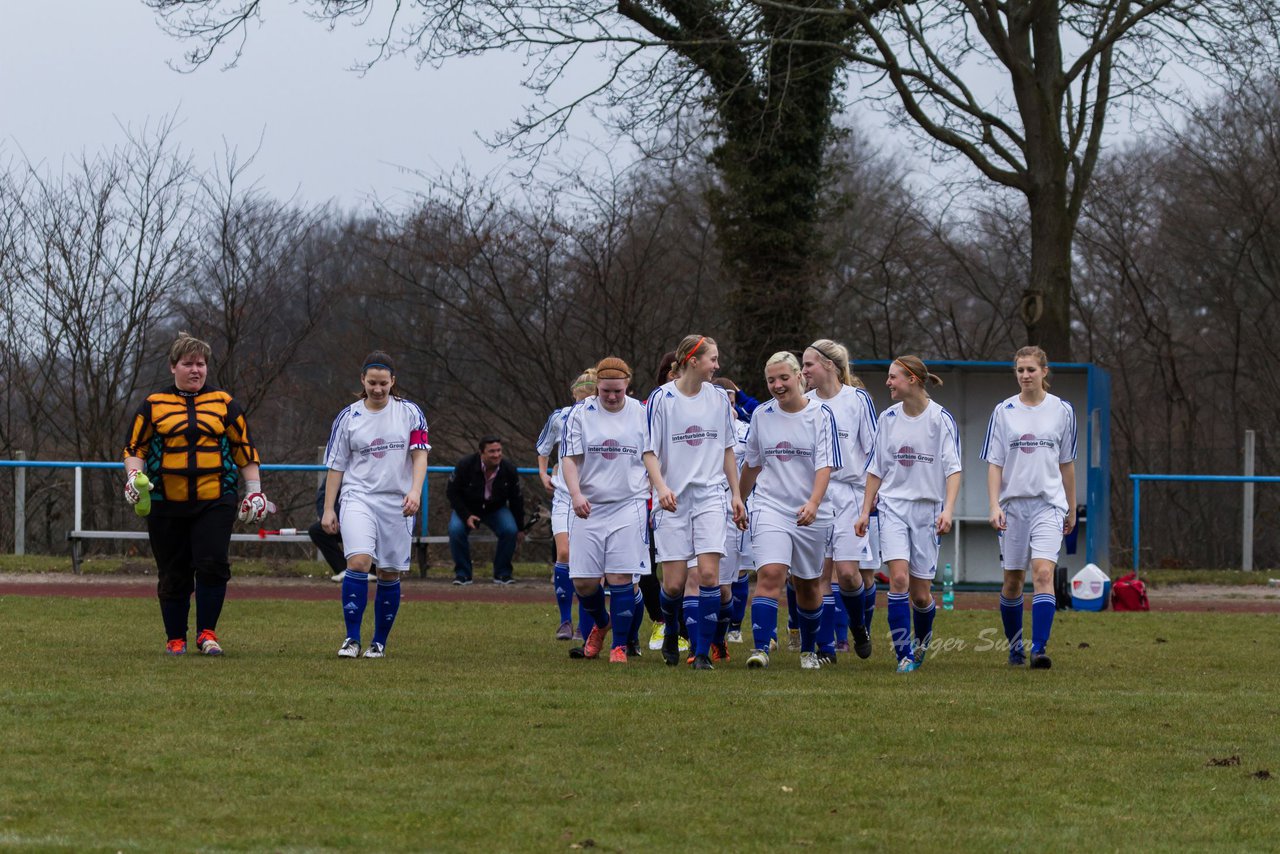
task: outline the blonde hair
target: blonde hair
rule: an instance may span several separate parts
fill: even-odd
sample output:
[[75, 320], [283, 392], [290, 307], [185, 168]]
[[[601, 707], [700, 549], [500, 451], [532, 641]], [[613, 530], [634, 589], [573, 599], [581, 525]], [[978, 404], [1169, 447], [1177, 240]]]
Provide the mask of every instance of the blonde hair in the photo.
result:
[[671, 364], [669, 370], [673, 372], [680, 372], [695, 355], [705, 353], [709, 347], [717, 346], [715, 340], [709, 337], [695, 334], [691, 334], [684, 337], [676, 349], [674, 360]]
[[788, 351], [777, 351], [766, 362], [765, 366], [766, 374], [768, 367], [777, 364], [784, 364], [788, 366], [799, 379], [800, 386], [801, 390], [807, 389], [807, 385], [802, 373], [799, 361], [794, 354]]
[[594, 367], [585, 369], [571, 384], [570, 389], [571, 394], [575, 393], [580, 388], [587, 388], [594, 389], [596, 385], [596, 369]]
[[898, 356], [894, 361], [899, 364], [923, 387], [930, 385], [943, 386], [943, 380], [934, 374], [929, 372], [923, 360], [914, 355]]
[[624, 379], [629, 381], [632, 377], [632, 372], [628, 364], [620, 358], [611, 356], [601, 360], [594, 369], [596, 380], [617, 379]]
[[849, 353], [847, 348], [843, 345], [830, 339], [818, 339], [808, 346], [813, 349], [826, 361], [832, 363], [842, 384], [856, 388], [865, 388], [865, 384], [855, 375], [851, 371], [849, 364]]
[[1051, 372], [1046, 352], [1038, 346], [1034, 345], [1029, 345], [1019, 349], [1014, 355], [1013, 363], [1016, 369], [1018, 360], [1022, 358], [1032, 358], [1036, 359], [1040, 367], [1045, 368], [1045, 375], [1042, 379], [1042, 387], [1044, 391], [1048, 391], [1050, 387], [1049, 376]]
[[209, 344], [188, 334], [186, 331], [179, 332], [178, 336], [171, 346], [169, 353], [169, 361], [171, 366], [175, 365], [185, 356], [198, 355], [204, 358], [207, 363], [210, 359], [212, 350]]

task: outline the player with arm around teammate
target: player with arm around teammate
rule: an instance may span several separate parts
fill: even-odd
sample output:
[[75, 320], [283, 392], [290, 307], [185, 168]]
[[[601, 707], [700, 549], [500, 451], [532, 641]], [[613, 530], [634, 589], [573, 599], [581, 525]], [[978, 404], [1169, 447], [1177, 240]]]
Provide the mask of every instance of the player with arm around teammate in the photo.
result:
[[[955, 503], [959, 492], [962, 464], [959, 432], [954, 419], [949, 412], [927, 396], [926, 384], [941, 385], [942, 380], [928, 371], [924, 362], [916, 356], [902, 356], [891, 363], [886, 384], [896, 403], [880, 414], [876, 438], [868, 465], [863, 509], [854, 529], [860, 537], [867, 533], [871, 509], [879, 508], [881, 556], [888, 565], [890, 578], [887, 614], [900, 674], [912, 672], [922, 664], [931, 639], [936, 607], [930, 588], [935, 575], [940, 535], [950, 532]], [[914, 612], [915, 643], [910, 639]]]
[[802, 670], [822, 667], [815, 648], [824, 599], [820, 583], [824, 553], [832, 534], [834, 511], [825, 498], [831, 475], [842, 467], [835, 420], [829, 407], [805, 396], [800, 364], [791, 352], [778, 352], [766, 362], [765, 376], [772, 399], [753, 412], [740, 488], [752, 497], [749, 527], [757, 572], [757, 584], [751, 607], [753, 650], [746, 663], [752, 670], [769, 666], [769, 644], [776, 635], [778, 599], [790, 571], [796, 592], [800, 629]]
[[[650, 485], [642, 457], [648, 433], [644, 406], [626, 394], [632, 377], [631, 368], [620, 358], [608, 357], [596, 365], [597, 394], [576, 404], [565, 423], [561, 463], [574, 514], [569, 523], [569, 571], [582, 608], [587, 610], [595, 623], [584, 643], [583, 658], [594, 659], [600, 654], [607, 632], [613, 631], [610, 663], [627, 663], [631, 624], [637, 610], [634, 577], [650, 572], [645, 508]], [[602, 581], [609, 585], [609, 604], [607, 608]]]
[[871, 655], [872, 646], [868, 628], [864, 622], [864, 567], [870, 574], [878, 564], [869, 535], [857, 536], [854, 527], [862, 507], [866, 479], [865, 462], [869, 457], [874, 443], [877, 419], [874, 403], [865, 388], [855, 384], [850, 368], [847, 347], [829, 339], [819, 339], [806, 348], [802, 356], [802, 371], [809, 387], [805, 395], [830, 407], [835, 419], [841, 456], [848, 464], [832, 474], [827, 496], [835, 515], [832, 538], [823, 568], [822, 589], [824, 594], [823, 613], [819, 637], [819, 655], [825, 665], [835, 662], [836, 590], [849, 616], [854, 649], [859, 657], [865, 659]]
[[1046, 651], [1056, 607], [1052, 576], [1064, 536], [1076, 527], [1075, 495], [1076, 419], [1071, 405], [1048, 392], [1050, 372], [1046, 353], [1036, 345], [1018, 349], [1013, 362], [1020, 393], [997, 404], [990, 419], [981, 457], [989, 463], [987, 482], [991, 524], [999, 533], [1003, 575], [1000, 608], [1003, 626], [1009, 643], [1009, 665], [1020, 666], [1026, 662], [1023, 641], [1023, 590], [1028, 563], [1033, 575], [1032, 636], [1030, 666], [1034, 669], [1050, 669], [1051, 661]]
[[[340, 658], [359, 658], [361, 651], [361, 627], [368, 596], [368, 571], [376, 562], [377, 582], [374, 634], [364, 658], [382, 658], [401, 599], [400, 577], [411, 568], [413, 516], [418, 512], [430, 449], [427, 424], [419, 406], [396, 395], [395, 369], [390, 356], [377, 350], [365, 357], [361, 372], [362, 398], [344, 408], [335, 419], [325, 454], [326, 492], [322, 525], [331, 535], [341, 531], [348, 565], [341, 587], [346, 637], [337, 653]], [[340, 490], [340, 507], [334, 504]]]
[[[537, 461], [539, 477], [551, 499], [551, 523], [555, 552], [553, 583], [559, 609], [560, 623], [555, 636], [557, 640], [572, 640], [575, 634], [571, 619], [572, 614], [573, 585], [569, 576], [568, 553], [568, 523], [572, 512], [570, 498], [564, 482], [561, 467], [557, 464], [552, 472], [549, 466], [551, 455], [557, 452], [562, 440], [564, 422], [572, 409], [571, 405], [556, 409], [549, 417], [537, 440]], [[569, 388], [576, 403], [596, 393], [594, 369], [589, 369], [577, 377]]]
[[[678, 599], [684, 592], [689, 560], [695, 560], [699, 586], [697, 631], [688, 638], [695, 651], [692, 666], [699, 670], [712, 670], [711, 645], [720, 636], [719, 657], [728, 658], [722, 642], [731, 611], [730, 585], [736, 572], [722, 580], [721, 563], [725, 553], [725, 514], [730, 513], [741, 525], [745, 520], [733, 450], [736, 443], [735, 417], [725, 391], [711, 382], [719, 366], [716, 342], [706, 336], [688, 335], [677, 346], [675, 364], [680, 376], [651, 393], [647, 405], [649, 434], [644, 459], [657, 500], [651, 518], [654, 540], [663, 571], [662, 588], [663, 613], [669, 627], [674, 624]], [[672, 666], [678, 663], [677, 638], [668, 632], [662, 650], [664, 661]]]

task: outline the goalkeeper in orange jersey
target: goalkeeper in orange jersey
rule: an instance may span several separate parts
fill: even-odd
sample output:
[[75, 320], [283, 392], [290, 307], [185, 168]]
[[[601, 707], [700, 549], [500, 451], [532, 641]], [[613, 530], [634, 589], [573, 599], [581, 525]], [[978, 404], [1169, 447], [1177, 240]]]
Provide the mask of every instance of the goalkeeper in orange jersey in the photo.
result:
[[[181, 332], [169, 352], [169, 368], [175, 380], [170, 388], [148, 395], [135, 414], [124, 451], [126, 501], [135, 506], [141, 497], [138, 479], [143, 474], [150, 481], [152, 508], [147, 517], [148, 534], [158, 569], [157, 592], [170, 656], [186, 653], [190, 600], [194, 591], [196, 603], [196, 643], [201, 654], [222, 655], [216, 629], [230, 576], [229, 541], [235, 519], [252, 524], [261, 521], [271, 506], [262, 491], [258, 456], [242, 409], [230, 394], [206, 384], [211, 347], [206, 343]], [[243, 475], [247, 497], [238, 500], [238, 486]]]

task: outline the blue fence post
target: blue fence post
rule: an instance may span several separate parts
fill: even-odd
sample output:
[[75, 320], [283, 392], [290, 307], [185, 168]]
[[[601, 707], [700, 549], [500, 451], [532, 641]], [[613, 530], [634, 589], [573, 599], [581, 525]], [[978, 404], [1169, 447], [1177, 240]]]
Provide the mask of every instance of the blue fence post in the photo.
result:
[[1139, 570], [1140, 528], [1140, 497], [1141, 481], [1138, 476], [1130, 475], [1133, 487], [1133, 508], [1132, 531], [1133, 568], [1136, 575]]

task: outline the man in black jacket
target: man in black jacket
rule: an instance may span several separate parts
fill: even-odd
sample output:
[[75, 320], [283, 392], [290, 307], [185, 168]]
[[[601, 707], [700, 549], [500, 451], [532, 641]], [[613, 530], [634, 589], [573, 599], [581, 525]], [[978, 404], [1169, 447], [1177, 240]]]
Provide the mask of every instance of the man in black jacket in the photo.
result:
[[488, 526], [497, 535], [498, 541], [494, 559], [494, 584], [514, 584], [512, 560], [517, 543], [523, 539], [524, 507], [519, 478], [515, 465], [503, 459], [502, 440], [496, 436], [485, 436], [479, 442], [479, 453], [462, 458], [457, 464], [448, 482], [447, 495], [452, 511], [449, 526], [449, 543], [455, 566], [454, 584], [467, 585], [472, 583], [473, 568], [470, 553], [469, 534], [481, 524]]

